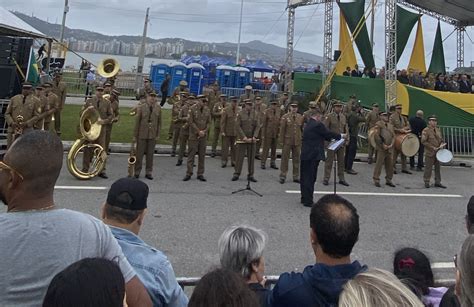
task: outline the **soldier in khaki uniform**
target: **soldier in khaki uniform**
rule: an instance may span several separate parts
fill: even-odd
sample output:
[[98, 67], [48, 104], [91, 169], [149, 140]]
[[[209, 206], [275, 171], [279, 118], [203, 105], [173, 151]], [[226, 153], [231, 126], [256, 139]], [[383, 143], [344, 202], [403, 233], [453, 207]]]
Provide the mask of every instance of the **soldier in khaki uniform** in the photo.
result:
[[[373, 103], [375, 104], [372, 104], [372, 111], [367, 114], [366, 119], [366, 123], [368, 131], [370, 131], [370, 129], [374, 128], [376, 124], [380, 119], [379, 112], [379, 106], [377, 103]], [[376, 155], [376, 153], [375, 148], [373, 148], [369, 140], [368, 145], [368, 164], [372, 164], [373, 161], [374, 151]]]
[[[113, 118], [111, 122], [105, 125], [104, 126], [106, 131], [105, 140], [105, 149], [108, 154], [110, 150], [109, 148], [111, 139], [112, 128], [114, 123], [118, 122], [119, 118], [119, 100], [120, 92], [116, 89], [112, 89], [110, 92], [110, 102], [113, 114]], [[104, 87], [104, 91], [105, 93], [105, 89]]]
[[254, 103], [255, 97], [252, 91], [252, 86], [248, 85], [246, 86], [245, 87], [245, 92], [240, 97], [240, 105], [244, 107], [245, 101], [247, 99]]
[[36, 98], [36, 105], [35, 107], [38, 113], [40, 114], [35, 124], [34, 125], [34, 129], [37, 130], [43, 130], [44, 123], [44, 119], [48, 114], [49, 108], [48, 101], [45, 95], [43, 86], [42, 85], [38, 85], [37, 87], [36, 85], [35, 93], [34, 97]]
[[288, 112], [288, 110], [289, 104], [288, 106], [289, 101], [288, 100], [289, 96], [287, 92], [286, 92], [282, 94], [282, 95], [279, 99], [279, 104], [281, 109], [284, 113]]
[[353, 105], [357, 103], [357, 99], [355, 94], [352, 94], [349, 99], [347, 104], [344, 107], [344, 112], [343, 112], [346, 117], [347, 117], [352, 110], [353, 106]]
[[10, 101], [5, 112], [5, 120], [8, 125], [7, 134], [7, 148], [9, 148], [16, 138], [18, 138], [23, 133], [32, 129], [40, 114], [37, 109], [38, 100], [32, 94], [32, 85], [26, 82], [22, 87], [22, 94], [15, 95]]
[[205, 169], [205, 158], [207, 141], [207, 137], [211, 120], [211, 112], [205, 103], [206, 97], [203, 95], [199, 95], [197, 102], [194, 106], [190, 108], [188, 121], [189, 127], [189, 150], [187, 164], [187, 173], [183, 180], [188, 182], [193, 174], [194, 159], [196, 154], [198, 155], [198, 162], [197, 179], [201, 181], [207, 181], [203, 176]]
[[153, 165], [155, 145], [159, 138], [162, 120], [161, 119], [161, 108], [158, 102], [156, 93], [150, 93], [146, 99], [146, 103], [141, 105], [137, 110], [134, 134], [134, 140], [136, 143], [136, 154], [135, 173], [135, 177], [138, 178], [142, 168], [143, 160], [143, 156], [146, 155], [146, 160], [145, 177], [148, 179], [153, 180], [152, 171], [153, 173]]
[[392, 183], [393, 173], [393, 161], [392, 163], [393, 152], [392, 154], [395, 138], [395, 134], [393, 126], [389, 121], [388, 113], [382, 112], [380, 115], [381, 120], [376, 123], [375, 128], [375, 133], [374, 137], [377, 148], [376, 164], [374, 170], [373, 177], [374, 183], [376, 187], [381, 187], [380, 182], [380, 175], [383, 167], [385, 167], [386, 178], [386, 185], [393, 187], [396, 186]]
[[245, 108], [238, 113], [235, 125], [238, 137], [237, 154], [235, 170], [232, 181], [238, 180], [242, 170], [244, 157], [247, 155], [248, 169], [248, 180], [254, 182], [258, 182], [254, 177], [254, 164], [255, 148], [261, 125], [259, 121], [259, 117], [253, 109], [253, 102], [249, 99], [245, 99]]
[[274, 169], [279, 169], [276, 165], [276, 152], [278, 141], [278, 137], [280, 124], [281, 114], [281, 109], [279, 108], [278, 101], [274, 100], [271, 103], [271, 107], [266, 110], [263, 117], [262, 129], [263, 143], [263, 147], [261, 164], [261, 168], [264, 169], [266, 168], [266, 161], [268, 157], [269, 152], [271, 149], [271, 158], [270, 167]]
[[180, 127], [180, 133], [179, 131], [180, 138], [179, 143], [180, 143], [178, 155], [178, 160], [176, 166], [181, 166], [183, 161], [183, 157], [185, 156], [189, 137], [189, 126], [188, 122], [190, 109], [195, 103], [196, 101], [194, 96], [190, 96], [187, 100], [184, 101], [184, 104], [179, 113], [177, 123]]
[[435, 182], [434, 186], [441, 188], [447, 188], [441, 183], [440, 162], [437, 160], [436, 155], [437, 151], [445, 147], [446, 143], [443, 141], [443, 137], [440, 130], [437, 126], [437, 117], [433, 115], [428, 118], [428, 126], [422, 131], [421, 142], [425, 147], [425, 165], [424, 176], [425, 188], [429, 188], [432, 173], [433, 165], [435, 170]]
[[309, 121], [313, 113], [316, 108], [317, 104], [315, 101], [310, 101], [309, 104], [309, 109], [303, 113], [304, 123], [305, 124], [307, 124]]
[[[410, 129], [408, 119], [402, 115], [402, 104], [398, 104], [395, 106], [396, 112], [390, 116], [390, 123], [394, 126], [394, 130], [396, 135], [410, 133]], [[400, 151], [394, 148], [393, 154], [394, 174], [397, 174], [396, 169], [396, 163], [399, 154], [401, 157], [402, 169], [402, 173], [412, 174], [407, 168], [407, 160], [405, 155]]]
[[180, 95], [181, 96], [180, 100], [174, 102], [173, 107], [172, 105], [171, 116], [170, 129], [172, 136], [172, 151], [171, 155], [173, 158], [176, 154], [176, 150], [177, 146], [180, 136], [181, 126], [178, 119], [180, 111], [182, 108], [186, 103], [187, 98], [186, 96], [186, 92], [181, 92]]
[[54, 114], [55, 128], [56, 133], [61, 136], [61, 113], [64, 107], [66, 98], [66, 85], [65, 83], [61, 81], [61, 75], [62, 74], [58, 73], [54, 76], [54, 79], [52, 85], [52, 90], [59, 98], [59, 107]]
[[224, 109], [222, 114], [220, 123], [222, 139], [221, 165], [224, 169], [227, 165], [229, 151], [230, 146], [231, 166], [234, 167], [236, 162], [236, 150], [235, 145], [237, 133], [235, 124], [238, 112], [240, 111], [238, 104], [238, 99], [235, 95], [230, 97], [231, 104]]
[[[97, 110], [99, 114], [100, 118], [99, 124], [103, 125], [101, 131], [100, 136], [93, 143], [97, 144], [105, 148], [105, 138], [106, 130], [104, 126], [112, 121], [113, 117], [113, 113], [111, 105], [109, 101], [103, 98], [103, 87], [98, 86], [96, 89], [96, 93], [95, 96], [88, 99], [82, 109], [84, 111], [89, 108], [93, 108]], [[85, 147], [83, 157], [83, 172], [88, 172], [93, 155], [93, 150]], [[103, 170], [98, 176], [105, 179], [108, 178], [105, 171], [105, 166]]]
[[152, 85], [152, 80], [148, 78], [144, 78], [144, 87], [139, 89], [135, 99], [143, 102], [147, 102], [145, 100], [147, 96], [153, 92], [155, 92]]
[[52, 91], [52, 84], [48, 82], [43, 85], [46, 97], [48, 102], [48, 115], [45, 117], [44, 122], [44, 130], [49, 131], [50, 127], [50, 123], [52, 122], [52, 116], [56, 111], [59, 107], [59, 97], [55, 94]]
[[322, 97], [316, 102], [316, 107], [321, 113], [322, 114], [324, 115], [326, 111], [327, 104], [325, 99], [326, 98]]
[[[345, 144], [339, 148], [336, 152], [329, 150], [327, 152], [327, 158], [325, 162], [325, 166], [323, 184], [328, 186], [333, 167], [334, 157], [335, 155], [337, 159], [337, 175], [339, 179], [339, 184], [346, 186], [350, 185], [345, 181], [344, 172], [345, 164], [344, 166], [345, 156]], [[346, 118], [342, 111], [342, 102], [337, 101], [333, 104], [334, 108], [334, 111], [328, 115], [324, 121], [324, 125], [332, 132], [339, 134], [346, 135], [348, 134], [348, 130]]]
[[302, 134], [304, 119], [302, 115], [297, 113], [298, 105], [297, 103], [290, 103], [290, 111], [281, 118], [280, 125], [280, 138], [282, 146], [281, 171], [280, 176], [280, 183], [282, 184], [285, 182], [288, 170], [289, 159], [291, 151], [293, 166], [293, 182], [299, 183], [300, 181], [299, 177], [300, 173], [299, 171], [302, 136]]
[[189, 88], [188, 87], [187, 88], [188, 84], [185, 80], [181, 80], [179, 83], [179, 86], [174, 89], [173, 94], [171, 98], [171, 102], [169, 99], [168, 102], [170, 104], [174, 104], [175, 101], [179, 99], [178, 98], [181, 92], [185, 92], [189, 94], [190, 92]]
[[[256, 96], [255, 100], [254, 109], [255, 111], [259, 117], [259, 122], [262, 123], [265, 111], [267, 106], [263, 103], [262, 97], [258, 96]], [[260, 150], [262, 143], [262, 130], [261, 128], [258, 137], [257, 135], [256, 151], [255, 158], [260, 161]]]
[[221, 94], [219, 98], [220, 100], [218, 103], [214, 104], [212, 111], [212, 116], [214, 123], [214, 130], [212, 146], [212, 150], [211, 157], [215, 157], [216, 155], [216, 151], [219, 139], [221, 136], [221, 117], [224, 110], [227, 106], [227, 95], [223, 94]]

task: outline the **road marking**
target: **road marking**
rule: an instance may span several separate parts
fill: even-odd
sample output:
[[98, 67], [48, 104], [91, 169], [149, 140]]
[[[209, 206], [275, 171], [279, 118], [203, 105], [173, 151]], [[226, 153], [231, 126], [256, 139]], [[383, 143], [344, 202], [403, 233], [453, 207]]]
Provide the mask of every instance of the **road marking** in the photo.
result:
[[436, 262], [431, 265], [431, 267], [434, 269], [448, 269], [455, 268], [454, 262]]
[[[405, 193], [386, 193], [364, 192], [339, 192], [338, 190], [337, 194], [344, 195], [367, 196], [389, 196], [412, 197], [433, 197], [458, 198], [462, 198], [463, 196], [462, 195], [452, 194], [427, 194]], [[331, 194], [335, 191], [317, 191], [313, 193], [316, 194], [324, 195], [328, 194]], [[300, 191], [294, 190], [289, 190], [285, 191], [288, 194], [300, 194]]]
[[88, 186], [55, 186], [55, 189], [60, 190], [105, 190], [108, 188], [106, 187]]

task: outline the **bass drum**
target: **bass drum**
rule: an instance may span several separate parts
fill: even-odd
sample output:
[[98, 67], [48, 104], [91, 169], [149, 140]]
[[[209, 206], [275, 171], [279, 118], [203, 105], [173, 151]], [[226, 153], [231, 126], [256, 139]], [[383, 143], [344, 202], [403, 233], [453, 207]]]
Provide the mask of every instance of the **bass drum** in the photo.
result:
[[371, 127], [373, 128], [369, 129], [368, 134], [368, 139], [369, 145], [373, 147], [374, 148], [376, 148], [375, 137], [376, 127]]
[[453, 157], [453, 156], [452, 152], [447, 149], [441, 149], [437, 151], [436, 156], [437, 160], [442, 163], [448, 163], [452, 161]]
[[417, 154], [419, 150], [420, 144], [418, 137], [414, 134], [410, 133], [406, 134], [398, 134], [395, 139], [395, 147], [397, 150], [402, 152], [405, 156], [410, 157], [411, 157]]

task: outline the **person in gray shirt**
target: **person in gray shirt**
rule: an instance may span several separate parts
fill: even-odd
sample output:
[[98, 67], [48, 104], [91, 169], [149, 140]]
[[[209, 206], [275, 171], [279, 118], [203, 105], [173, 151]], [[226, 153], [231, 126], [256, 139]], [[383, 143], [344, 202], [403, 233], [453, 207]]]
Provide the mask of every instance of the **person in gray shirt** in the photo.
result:
[[128, 262], [111, 232], [101, 221], [89, 215], [69, 210], [58, 208], [53, 199], [54, 187], [61, 170], [63, 158], [63, 147], [59, 138], [51, 132], [35, 130], [27, 133], [18, 138], [8, 150], [0, 164], [0, 199], [7, 207], [7, 212], [0, 215], [0, 306], [41, 306], [49, 284], [54, 276], [71, 264], [81, 259], [98, 257], [116, 261], [119, 265], [126, 284], [126, 294], [128, 306], [151, 306], [151, 301], [143, 285]]

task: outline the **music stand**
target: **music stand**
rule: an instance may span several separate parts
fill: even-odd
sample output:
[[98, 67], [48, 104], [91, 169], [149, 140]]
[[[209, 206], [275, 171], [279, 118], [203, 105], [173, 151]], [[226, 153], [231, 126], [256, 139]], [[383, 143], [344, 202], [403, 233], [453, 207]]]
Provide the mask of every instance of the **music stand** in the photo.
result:
[[343, 138], [339, 139], [341, 140], [334, 141], [329, 144], [328, 149], [329, 150], [333, 151], [334, 155], [333, 163], [334, 167], [334, 194], [336, 194], [337, 190], [337, 178], [336, 180], [337, 174], [337, 166], [339, 162], [336, 156], [336, 151], [337, 151], [342, 147], [345, 142], [345, 139]]
[[239, 193], [245, 191], [249, 191], [257, 195], [258, 196], [263, 197], [263, 195], [254, 190], [251, 186], [250, 175], [250, 159], [255, 159], [255, 146], [256, 142], [252, 141], [253, 142], [242, 142], [239, 144], [248, 143], [252, 144], [250, 155], [247, 157], [248, 161], [247, 160], [248, 168], [247, 183], [246, 187], [232, 192], [231, 194], [234, 194]]

